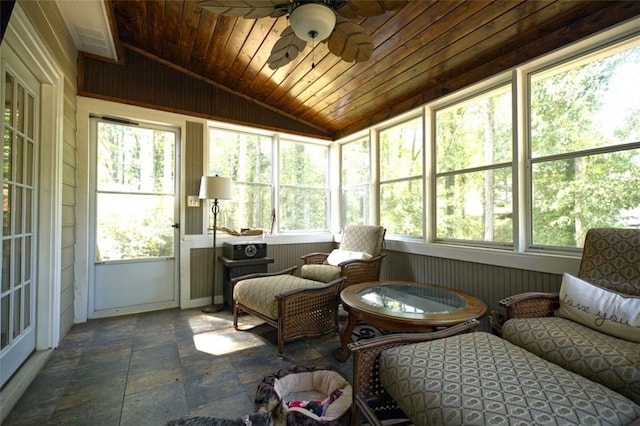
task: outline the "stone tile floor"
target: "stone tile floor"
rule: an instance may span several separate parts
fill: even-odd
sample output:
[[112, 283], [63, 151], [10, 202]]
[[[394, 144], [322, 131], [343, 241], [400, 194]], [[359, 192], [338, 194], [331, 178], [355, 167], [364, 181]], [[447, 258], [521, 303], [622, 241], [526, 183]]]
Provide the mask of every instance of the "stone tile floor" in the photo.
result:
[[291, 365], [312, 365], [335, 370], [352, 382], [352, 364], [350, 359], [343, 363], [335, 360], [334, 355], [340, 345], [337, 333], [285, 343], [284, 358], [277, 357], [276, 330], [248, 315], [243, 315], [239, 322], [243, 331], [234, 331], [230, 309], [213, 314], [204, 314], [197, 309], [183, 310], [176, 309], [163, 311], [88, 321], [73, 326], [37, 377], [6, 419], [3, 425], [164, 425], [167, 421], [189, 415], [198, 415], [234, 418], [253, 412], [253, 402], [257, 385], [266, 376]]

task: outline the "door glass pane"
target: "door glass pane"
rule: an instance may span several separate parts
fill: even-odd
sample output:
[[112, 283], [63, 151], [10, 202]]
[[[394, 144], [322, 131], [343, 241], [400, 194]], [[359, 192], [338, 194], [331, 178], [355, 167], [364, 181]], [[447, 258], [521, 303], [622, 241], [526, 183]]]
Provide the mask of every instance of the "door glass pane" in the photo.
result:
[[174, 200], [172, 196], [101, 193], [97, 195], [97, 250], [96, 261], [116, 260], [153, 257], [170, 257], [174, 255], [174, 231], [172, 227], [174, 214]]
[[31, 324], [31, 286], [32, 285], [28, 284], [23, 287], [24, 297], [24, 328], [27, 329]]
[[7, 73], [5, 79], [5, 91], [4, 114], [4, 121], [9, 125], [13, 125], [13, 111], [14, 105], [13, 98], [14, 92], [13, 88], [14, 84], [14, 79], [11, 75]]
[[1, 288], [3, 293], [9, 290], [11, 285], [10, 277], [11, 265], [11, 240], [4, 240], [2, 243], [2, 279]]
[[[8, 295], [2, 298], [0, 309], [0, 322], [1, 326], [0, 331], [0, 349], [4, 349], [8, 345], [9, 341], [9, 304], [10, 296]], [[4, 275], [4, 268], [3, 273]]]
[[28, 235], [25, 239], [25, 266], [24, 277], [25, 281], [31, 281], [31, 266], [32, 254], [32, 237]]
[[13, 276], [14, 286], [17, 287], [21, 284], [21, 276], [22, 248], [21, 239], [16, 239], [14, 243], [14, 249], [15, 249], [13, 258], [14, 264], [14, 269]]
[[96, 261], [101, 261], [174, 256], [174, 186], [175, 153], [176, 133], [171, 131], [100, 122], [98, 126], [96, 214]]
[[30, 94], [28, 95], [27, 112], [27, 116], [26, 133], [29, 138], [33, 138], [35, 133], [35, 98]]
[[16, 104], [16, 108], [17, 130], [20, 132], [24, 132], [24, 104], [23, 106], [25, 91], [22, 85], [18, 84], [17, 89]]
[[15, 189], [15, 197], [14, 212], [15, 222], [14, 233], [18, 234], [22, 234], [22, 200], [23, 188], [16, 186]]
[[32, 233], [32, 221], [33, 217], [32, 210], [32, 201], [33, 191], [28, 188], [24, 188], [25, 198], [25, 214], [24, 233]]
[[174, 193], [174, 157], [175, 133], [171, 132], [105, 123], [100, 123], [98, 127], [98, 178], [97, 187], [99, 191], [139, 192], [152, 193]]
[[21, 305], [21, 293], [19, 290], [14, 292], [14, 300], [13, 331], [13, 335], [12, 335], [14, 339], [21, 334], [21, 325], [20, 316], [22, 312]]
[[27, 146], [26, 154], [27, 158], [26, 165], [25, 184], [30, 186], [33, 185], [34, 169], [33, 171], [34, 149], [34, 144], [30, 141], [28, 141]]
[[9, 129], [5, 129], [4, 134], [3, 157], [3, 176], [6, 181], [12, 179], [12, 151], [13, 153], [12, 138], [13, 132]]
[[12, 224], [12, 217], [11, 213], [12, 209], [11, 194], [11, 187], [5, 182], [3, 185], [3, 236], [7, 236], [11, 234]]

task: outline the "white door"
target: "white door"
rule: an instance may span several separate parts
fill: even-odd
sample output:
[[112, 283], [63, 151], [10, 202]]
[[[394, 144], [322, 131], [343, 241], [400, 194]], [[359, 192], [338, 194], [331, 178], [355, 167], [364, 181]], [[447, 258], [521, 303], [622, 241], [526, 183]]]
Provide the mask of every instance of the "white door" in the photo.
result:
[[93, 118], [91, 123], [94, 172], [92, 199], [93, 212], [92, 225], [94, 241], [93, 281], [89, 297], [91, 318], [162, 309], [179, 306], [178, 275], [176, 258], [179, 230], [177, 220], [179, 213], [176, 178], [178, 166], [176, 160], [179, 143], [179, 129], [105, 118]]
[[0, 97], [3, 101], [2, 122], [3, 146], [1, 159], [2, 167], [2, 242], [0, 249], [2, 264], [0, 303], [0, 386], [4, 385], [12, 375], [35, 349], [36, 331], [35, 327], [36, 283], [35, 275], [37, 258], [36, 244], [37, 202], [38, 138], [39, 84], [7, 47], [3, 47], [1, 58], [2, 79]]

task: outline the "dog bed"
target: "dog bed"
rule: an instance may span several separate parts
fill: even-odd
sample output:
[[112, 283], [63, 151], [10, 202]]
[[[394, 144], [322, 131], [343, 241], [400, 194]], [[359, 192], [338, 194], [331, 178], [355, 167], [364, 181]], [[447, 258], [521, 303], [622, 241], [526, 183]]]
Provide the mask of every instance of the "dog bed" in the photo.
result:
[[341, 375], [334, 371], [314, 367], [302, 366], [295, 366], [283, 369], [272, 375], [265, 377], [258, 387], [255, 401], [256, 409], [275, 406], [273, 399], [278, 400], [280, 404], [280, 409], [286, 420], [287, 425], [297, 426], [306, 425], [349, 425], [352, 400], [352, 387]]

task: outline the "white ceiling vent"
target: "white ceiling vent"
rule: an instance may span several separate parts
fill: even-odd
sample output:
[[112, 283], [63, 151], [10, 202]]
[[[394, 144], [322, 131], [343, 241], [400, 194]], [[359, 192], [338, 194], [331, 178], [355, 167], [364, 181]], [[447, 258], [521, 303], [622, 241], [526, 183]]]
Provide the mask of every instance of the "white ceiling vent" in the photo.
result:
[[117, 55], [104, 3], [102, 0], [57, 0], [56, 2], [63, 17], [70, 33], [78, 50], [111, 59], [117, 60]]

